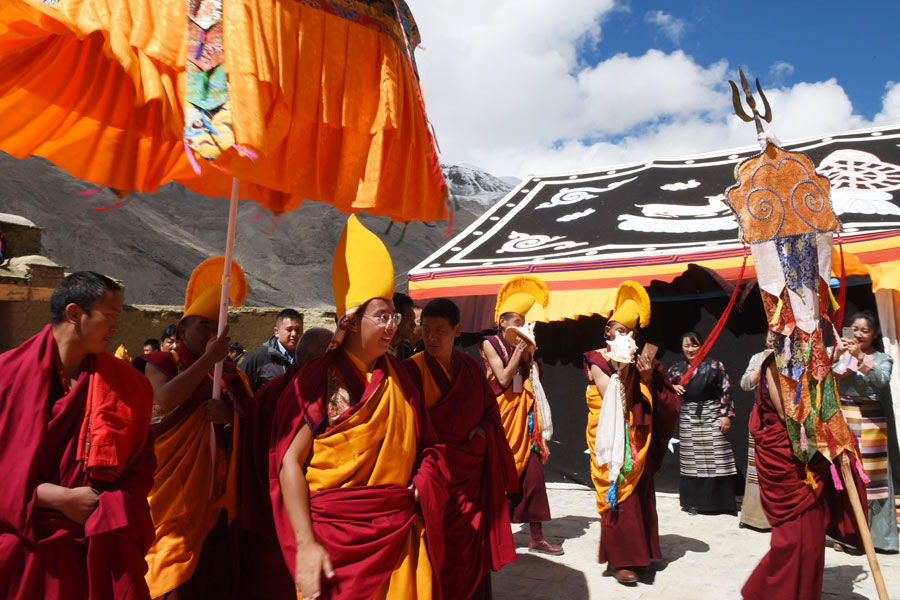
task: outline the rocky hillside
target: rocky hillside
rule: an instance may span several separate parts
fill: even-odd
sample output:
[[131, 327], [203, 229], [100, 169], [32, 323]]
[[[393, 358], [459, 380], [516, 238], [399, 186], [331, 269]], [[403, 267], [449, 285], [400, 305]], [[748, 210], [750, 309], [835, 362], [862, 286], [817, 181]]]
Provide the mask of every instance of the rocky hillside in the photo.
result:
[[[126, 282], [128, 303], [157, 304], [180, 304], [192, 268], [207, 257], [223, 254], [227, 219], [227, 200], [199, 196], [174, 183], [166, 186], [154, 195], [134, 194], [127, 203], [100, 212], [93, 208], [113, 205], [118, 199], [108, 190], [86, 196], [78, 195], [94, 186], [76, 179], [42, 159], [17, 160], [0, 152], [0, 212], [19, 215], [44, 228], [42, 253], [70, 271], [86, 269], [97, 270]], [[325, 307], [331, 305], [330, 268], [332, 254], [346, 217], [326, 204], [306, 202], [298, 210], [275, 218], [253, 202], [241, 202], [238, 213], [235, 255], [248, 277], [248, 305]], [[363, 222], [383, 239], [393, 255], [398, 290], [406, 289], [406, 272], [445, 242], [446, 222], [427, 224], [391, 225], [388, 219], [361, 215]], [[512, 185], [476, 168], [446, 165], [444, 169], [452, 195], [460, 206], [454, 220], [458, 232], [510, 189]]]

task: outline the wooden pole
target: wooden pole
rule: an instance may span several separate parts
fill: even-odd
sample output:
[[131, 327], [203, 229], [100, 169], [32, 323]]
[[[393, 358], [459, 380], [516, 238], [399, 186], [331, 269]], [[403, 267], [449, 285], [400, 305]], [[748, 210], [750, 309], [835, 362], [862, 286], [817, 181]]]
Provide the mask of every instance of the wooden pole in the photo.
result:
[[[231, 276], [233, 251], [235, 234], [237, 206], [239, 193], [239, 182], [238, 178], [233, 178], [226, 238], [226, 245], [219, 310], [217, 336], [221, 338], [227, 326], [227, 318], [232, 277]], [[215, 472], [215, 463], [217, 452], [215, 425], [210, 421], [209, 428], [209, 447], [212, 469], [209, 490], [209, 498], [212, 499], [214, 494]], [[221, 383], [223, 375], [224, 359], [215, 364], [213, 381], [212, 398], [218, 401], [221, 397]]]
[[870, 532], [853, 476], [849, 459], [845, 450], [840, 456], [841, 475], [848, 494], [861, 536], [865, 552], [874, 580], [879, 600], [889, 600], [884, 580], [876, 555]]

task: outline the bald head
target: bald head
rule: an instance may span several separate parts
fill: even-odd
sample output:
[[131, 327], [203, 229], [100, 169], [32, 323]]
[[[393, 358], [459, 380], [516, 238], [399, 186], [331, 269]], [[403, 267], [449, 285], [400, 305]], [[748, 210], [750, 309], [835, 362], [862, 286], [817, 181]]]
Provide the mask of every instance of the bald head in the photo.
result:
[[295, 351], [295, 363], [299, 368], [307, 363], [322, 357], [327, 351], [330, 342], [333, 337], [333, 332], [325, 328], [317, 327], [306, 330], [300, 338]]

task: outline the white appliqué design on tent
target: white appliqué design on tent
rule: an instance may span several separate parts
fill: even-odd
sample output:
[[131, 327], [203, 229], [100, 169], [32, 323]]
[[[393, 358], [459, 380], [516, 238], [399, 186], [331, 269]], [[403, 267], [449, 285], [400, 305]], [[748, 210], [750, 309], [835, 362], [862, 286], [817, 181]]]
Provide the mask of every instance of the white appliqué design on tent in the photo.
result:
[[893, 201], [893, 194], [888, 192], [900, 189], [900, 165], [882, 162], [877, 155], [857, 150], [843, 149], [831, 153], [819, 165], [816, 171], [829, 178], [832, 186], [831, 198], [834, 211], [838, 215], [848, 213], [890, 215], [900, 215], [900, 208]]
[[581, 246], [587, 245], [587, 242], [561, 241], [566, 239], [567, 236], [534, 235], [512, 231], [509, 235], [509, 241], [505, 242], [501, 248], [495, 252], [499, 254], [506, 252], [529, 252], [539, 250], [546, 250], [553, 249], [554, 251], [565, 250]]
[[556, 194], [548, 201], [537, 206], [536, 209], [552, 208], [558, 206], [563, 206], [577, 203], [583, 200], [588, 200], [597, 198], [600, 193], [611, 191], [638, 178], [636, 176], [631, 178], [611, 183], [605, 188], [588, 187], [572, 188], [564, 188]]
[[[894, 203], [892, 191], [900, 189], [900, 166], [882, 161], [875, 154], [851, 149], [842, 149], [829, 154], [820, 164], [816, 171], [829, 178], [832, 188], [831, 198], [834, 210], [837, 215], [848, 213], [875, 215], [900, 215], [900, 206]], [[633, 205], [641, 210], [642, 215], [623, 214], [618, 216], [620, 230], [650, 233], [688, 233], [733, 230], [739, 227], [724, 202], [724, 195], [706, 196], [707, 205], [694, 205], [659, 203]], [[681, 191], [700, 186], [700, 182], [694, 178], [686, 182], [677, 182], [663, 185], [659, 188], [666, 191]]]
[[583, 211], [573, 213], [557, 218], [556, 221], [559, 222], [568, 222], [576, 220], [583, 217], [588, 216], [596, 212], [594, 208], [589, 208]]
[[[618, 216], [620, 230], [653, 233], [684, 233], [735, 230], [738, 226], [728, 207], [724, 203], [724, 194], [706, 196], [707, 205], [669, 204], [665, 203], [635, 204], [635, 207], [641, 209], [642, 216], [623, 214]], [[660, 189], [674, 189], [675, 184], [662, 185]], [[695, 179], [690, 181], [699, 184]]]
[[681, 191], [698, 187], [702, 184], [694, 178], [686, 182], [676, 182], [669, 184], [660, 185], [660, 189], [667, 191]]

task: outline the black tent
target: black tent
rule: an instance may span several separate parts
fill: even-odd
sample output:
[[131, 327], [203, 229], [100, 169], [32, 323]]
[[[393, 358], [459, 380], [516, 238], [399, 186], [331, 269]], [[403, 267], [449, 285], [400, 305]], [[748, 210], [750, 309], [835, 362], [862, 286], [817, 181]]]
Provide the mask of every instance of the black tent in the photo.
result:
[[[471, 225], [409, 273], [409, 294], [421, 303], [435, 297], [451, 297], [461, 306], [464, 328], [463, 347], [477, 355], [478, 332], [491, 327], [496, 294], [505, 279], [524, 272], [543, 278], [552, 293], [548, 309], [533, 308], [527, 318], [537, 321], [538, 355], [546, 367], [545, 384], [554, 414], [555, 433], [548, 470], [555, 479], [589, 483], [584, 430], [586, 415], [581, 353], [602, 345], [603, 324], [611, 309], [617, 283], [630, 278], [648, 287], [652, 301], [651, 325], [641, 336], [663, 348], [660, 358], [667, 365], [676, 359], [680, 333], [693, 329], [707, 334], [722, 314], [746, 253], [738, 242], [736, 221], [723, 201], [726, 188], [734, 182], [734, 165], [760, 151], [756, 147], [593, 170], [528, 178]], [[806, 152], [831, 181], [833, 207], [843, 222], [842, 249], [869, 264], [892, 264], [900, 259], [900, 182], [900, 127], [863, 130], [784, 144], [787, 149]], [[728, 368], [738, 415], [730, 434], [738, 465], [746, 464], [746, 421], [753, 398], [737, 387], [750, 356], [763, 347], [766, 324], [750, 259], [738, 303], [711, 354]], [[847, 315], [858, 308], [877, 308], [868, 277], [851, 277], [848, 285]], [[659, 477], [660, 490], [677, 490], [677, 461], [671, 460]]]

